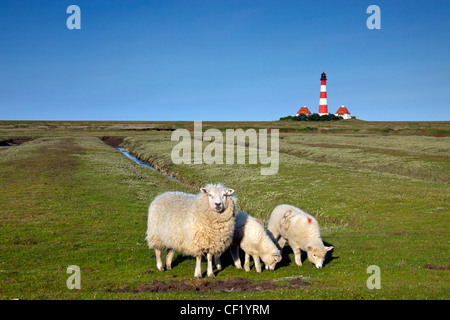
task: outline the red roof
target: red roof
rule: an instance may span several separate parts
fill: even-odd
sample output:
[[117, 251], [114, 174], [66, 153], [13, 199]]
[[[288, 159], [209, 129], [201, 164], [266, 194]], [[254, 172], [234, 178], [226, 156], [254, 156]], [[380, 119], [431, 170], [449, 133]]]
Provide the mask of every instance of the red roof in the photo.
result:
[[310, 110], [305, 106], [303, 107], [301, 107], [297, 113], [296, 115], [303, 114], [307, 114], [305, 115], [311, 114]]
[[350, 113], [346, 107], [342, 106], [336, 111], [335, 115], [336, 114], [339, 115], [350, 114]]

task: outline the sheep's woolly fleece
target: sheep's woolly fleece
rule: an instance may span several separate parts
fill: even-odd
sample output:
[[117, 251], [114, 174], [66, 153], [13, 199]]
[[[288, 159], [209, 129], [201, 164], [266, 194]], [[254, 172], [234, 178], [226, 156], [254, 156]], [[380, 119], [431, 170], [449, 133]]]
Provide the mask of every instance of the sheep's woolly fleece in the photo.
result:
[[[234, 221], [236, 214], [237, 199], [232, 196], [227, 196], [224, 212], [218, 213], [210, 208], [207, 194], [201, 193], [196, 195], [179, 192], [167, 192], [157, 196], [150, 206], [148, 222], [147, 239], [150, 248], [162, 250], [166, 248], [171, 248], [175, 250], [194, 257], [209, 253], [215, 255], [221, 255], [231, 243], [231, 239], [234, 229]], [[208, 185], [204, 188], [219, 188], [224, 189], [222, 185]]]

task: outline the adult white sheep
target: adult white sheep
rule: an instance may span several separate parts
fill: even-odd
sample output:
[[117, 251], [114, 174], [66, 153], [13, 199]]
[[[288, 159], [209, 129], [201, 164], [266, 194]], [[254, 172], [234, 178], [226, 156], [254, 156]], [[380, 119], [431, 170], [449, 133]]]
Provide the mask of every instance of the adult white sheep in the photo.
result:
[[[233, 238], [230, 249], [234, 264], [239, 269], [243, 268], [239, 257], [239, 248], [240, 246], [245, 253], [245, 259], [244, 268], [246, 272], [250, 271], [250, 255], [254, 259], [256, 271], [261, 273], [260, 257], [268, 270], [274, 270], [275, 266], [281, 259], [281, 255], [280, 251], [268, 235], [263, 227], [258, 220], [244, 212], [238, 210], [236, 218]], [[221, 269], [220, 256], [215, 256], [215, 262], [218, 269]]]
[[278, 241], [279, 246], [282, 250], [287, 240], [288, 241], [295, 255], [295, 261], [297, 265], [302, 266], [300, 250], [306, 251], [308, 258], [317, 268], [321, 269], [327, 252], [334, 248], [331, 246], [324, 246], [321, 236], [319, 225], [315, 218], [298, 208], [290, 205], [283, 204], [276, 207], [271, 214], [268, 225], [268, 231], [274, 241]]
[[167, 248], [166, 269], [170, 270], [174, 251], [180, 251], [184, 254], [196, 257], [195, 277], [202, 277], [201, 268], [201, 258], [203, 254], [207, 254], [207, 275], [213, 278], [212, 263], [212, 255], [220, 255], [230, 245], [232, 238], [236, 213], [236, 198], [232, 196], [234, 190], [226, 188], [220, 184], [214, 185], [210, 184], [201, 189], [200, 193], [196, 195], [179, 192], [166, 192], [156, 197], [150, 205], [148, 212], [148, 225], [146, 239], [150, 248], [155, 250], [158, 271], [163, 271], [164, 269], [161, 259], [161, 252]]

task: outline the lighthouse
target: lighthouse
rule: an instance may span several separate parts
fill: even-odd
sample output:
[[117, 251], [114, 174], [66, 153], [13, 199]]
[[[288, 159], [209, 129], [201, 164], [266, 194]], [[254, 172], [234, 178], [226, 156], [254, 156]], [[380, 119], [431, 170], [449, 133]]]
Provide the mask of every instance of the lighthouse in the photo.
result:
[[328, 113], [327, 103], [327, 99], [326, 80], [327, 80], [325, 72], [324, 71], [321, 75], [321, 79], [320, 95], [319, 110], [319, 114], [320, 116], [329, 114]]

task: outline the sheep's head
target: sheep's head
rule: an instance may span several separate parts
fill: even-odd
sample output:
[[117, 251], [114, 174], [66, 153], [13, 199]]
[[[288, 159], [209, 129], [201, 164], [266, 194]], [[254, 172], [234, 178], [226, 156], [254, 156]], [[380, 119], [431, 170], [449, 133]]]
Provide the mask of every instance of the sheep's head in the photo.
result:
[[308, 259], [319, 269], [321, 269], [327, 252], [333, 249], [332, 245], [328, 247], [322, 245], [322, 247], [315, 247], [307, 246], [307, 251]]
[[281, 261], [282, 258], [279, 250], [276, 250], [272, 252], [269, 258], [269, 261], [265, 261], [265, 259], [263, 259], [263, 257], [261, 257], [265, 265], [266, 270], [274, 270], [277, 263]]
[[202, 192], [208, 195], [209, 204], [211, 209], [221, 214], [227, 207], [227, 197], [232, 195], [235, 191], [232, 189], [228, 189], [224, 187], [220, 184], [216, 185], [208, 185], [201, 189], [201, 193]]

